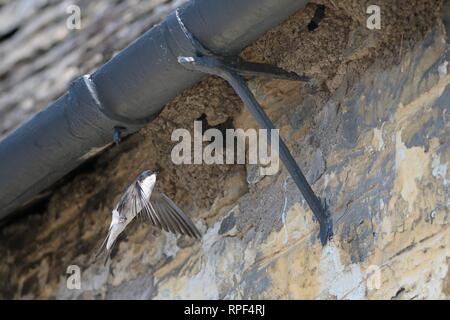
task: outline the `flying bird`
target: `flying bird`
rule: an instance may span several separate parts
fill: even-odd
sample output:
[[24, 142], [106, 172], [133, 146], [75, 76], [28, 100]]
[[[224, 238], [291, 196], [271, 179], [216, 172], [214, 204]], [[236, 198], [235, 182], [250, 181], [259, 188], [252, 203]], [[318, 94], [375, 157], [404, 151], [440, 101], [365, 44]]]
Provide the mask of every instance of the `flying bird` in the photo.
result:
[[146, 170], [139, 174], [139, 176], [129, 185], [112, 211], [112, 219], [106, 239], [104, 240], [96, 257], [101, 253], [102, 248], [106, 247], [106, 253], [105, 264], [119, 235], [123, 232], [127, 225], [137, 216], [141, 216], [147, 219], [155, 226], [168, 232], [185, 235], [197, 239], [201, 238], [201, 234], [187, 215], [168, 197], [164, 193], [154, 190], [156, 182], [157, 172]]

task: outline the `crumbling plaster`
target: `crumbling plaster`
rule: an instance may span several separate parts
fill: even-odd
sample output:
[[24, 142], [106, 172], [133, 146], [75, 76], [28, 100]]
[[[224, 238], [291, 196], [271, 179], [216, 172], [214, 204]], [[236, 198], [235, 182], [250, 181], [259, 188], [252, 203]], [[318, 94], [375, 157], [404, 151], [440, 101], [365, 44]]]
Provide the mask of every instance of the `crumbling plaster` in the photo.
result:
[[[335, 237], [323, 248], [318, 239], [318, 226], [303, 198], [283, 167], [277, 176], [256, 177], [252, 166], [202, 165], [176, 166], [170, 162], [171, 130], [182, 127], [192, 130], [194, 120], [205, 114], [210, 126], [225, 124], [245, 129], [257, 126], [228, 85], [219, 79], [211, 77], [183, 93], [168, 105], [155, 121], [79, 170], [54, 191], [48, 202], [27, 212], [2, 227], [0, 238], [0, 298], [126, 298], [149, 299], [187, 298], [306, 299], [398, 299], [448, 298], [450, 249], [449, 212], [449, 129], [450, 76], [448, 72], [450, 28], [443, 3], [434, 1], [380, 1], [384, 20], [382, 30], [372, 31], [365, 29], [365, 1], [324, 1], [326, 12], [317, 29], [311, 32], [306, 27], [316, 8], [314, 2], [268, 33], [242, 53], [245, 58], [270, 62], [317, 79], [316, 88], [280, 80], [248, 79], [251, 89], [276, 124], [319, 196], [327, 202], [334, 221]], [[112, 208], [127, 184], [142, 168], [161, 169], [160, 187], [188, 212], [204, 235], [200, 242], [163, 233], [147, 224], [133, 223], [121, 239], [105, 267], [92, 259], [106, 232]], [[82, 290], [66, 289], [66, 267], [72, 264], [80, 265], [82, 272]], [[371, 284], [373, 270], [378, 270], [379, 286]]]

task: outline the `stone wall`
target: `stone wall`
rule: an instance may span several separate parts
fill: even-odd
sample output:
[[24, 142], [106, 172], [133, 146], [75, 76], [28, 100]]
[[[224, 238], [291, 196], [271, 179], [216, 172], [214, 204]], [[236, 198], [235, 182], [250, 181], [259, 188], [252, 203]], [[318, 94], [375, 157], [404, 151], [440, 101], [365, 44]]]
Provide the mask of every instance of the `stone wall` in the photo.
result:
[[[326, 7], [325, 16], [311, 32], [307, 27], [318, 5], [312, 3], [264, 36], [241, 54], [248, 59], [275, 63], [287, 69], [313, 76], [319, 84], [314, 88], [283, 80], [250, 79], [249, 86], [276, 124], [318, 195], [325, 200], [333, 217], [335, 237], [323, 248], [318, 239], [318, 224], [283, 166], [276, 176], [259, 177], [255, 166], [173, 165], [170, 160], [171, 133], [174, 128], [192, 128], [194, 120], [205, 116], [209, 126], [252, 128], [258, 127], [233, 92], [222, 80], [212, 77], [183, 93], [167, 106], [157, 119], [139, 132], [79, 169], [56, 188], [49, 199], [29, 209], [2, 226], [0, 237], [0, 298], [110, 299], [119, 298], [152, 299], [182, 298], [269, 299], [402, 299], [449, 298], [450, 292], [449, 170], [449, 132], [450, 76], [448, 72], [450, 33], [450, 3], [438, 1], [382, 1], [382, 30], [370, 31], [365, 26], [367, 1], [321, 1]], [[160, 187], [190, 214], [204, 236], [199, 242], [165, 233], [138, 221], [129, 226], [105, 266], [93, 258], [109, 226], [111, 210], [125, 187], [143, 168], [158, 168], [161, 172]], [[82, 269], [82, 290], [67, 290], [67, 266], [76, 264]]]

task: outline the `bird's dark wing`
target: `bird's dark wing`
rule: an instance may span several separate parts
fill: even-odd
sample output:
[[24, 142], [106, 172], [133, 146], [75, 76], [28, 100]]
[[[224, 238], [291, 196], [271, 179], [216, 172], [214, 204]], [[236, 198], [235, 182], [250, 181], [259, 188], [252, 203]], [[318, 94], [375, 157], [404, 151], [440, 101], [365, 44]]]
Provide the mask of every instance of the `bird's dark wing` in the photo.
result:
[[153, 191], [148, 201], [142, 203], [143, 208], [141, 212], [143, 214], [150, 220], [152, 224], [166, 231], [178, 234], [186, 235], [197, 239], [201, 238], [201, 234], [187, 215], [169, 198], [164, 193]]

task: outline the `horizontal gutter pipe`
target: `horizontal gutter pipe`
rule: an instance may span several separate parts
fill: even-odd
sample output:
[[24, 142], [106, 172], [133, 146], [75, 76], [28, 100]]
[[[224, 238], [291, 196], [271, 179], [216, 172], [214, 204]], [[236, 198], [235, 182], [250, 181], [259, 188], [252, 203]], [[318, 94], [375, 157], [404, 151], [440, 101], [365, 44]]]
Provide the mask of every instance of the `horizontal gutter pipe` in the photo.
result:
[[[193, 54], [192, 44], [186, 38], [173, 12], [161, 23], [153, 27], [91, 75], [81, 77], [73, 82], [66, 93], [0, 142], [0, 220], [27, 202], [112, 142], [114, 129], [118, 127], [126, 128], [126, 134], [134, 132], [156, 117], [164, 106], [183, 91], [196, 83], [205, 76], [200, 73], [189, 71], [177, 63], [178, 56], [188, 56]], [[234, 55], [307, 4], [308, 0], [191, 0], [177, 10], [186, 26], [200, 41], [213, 51], [222, 55]]]

